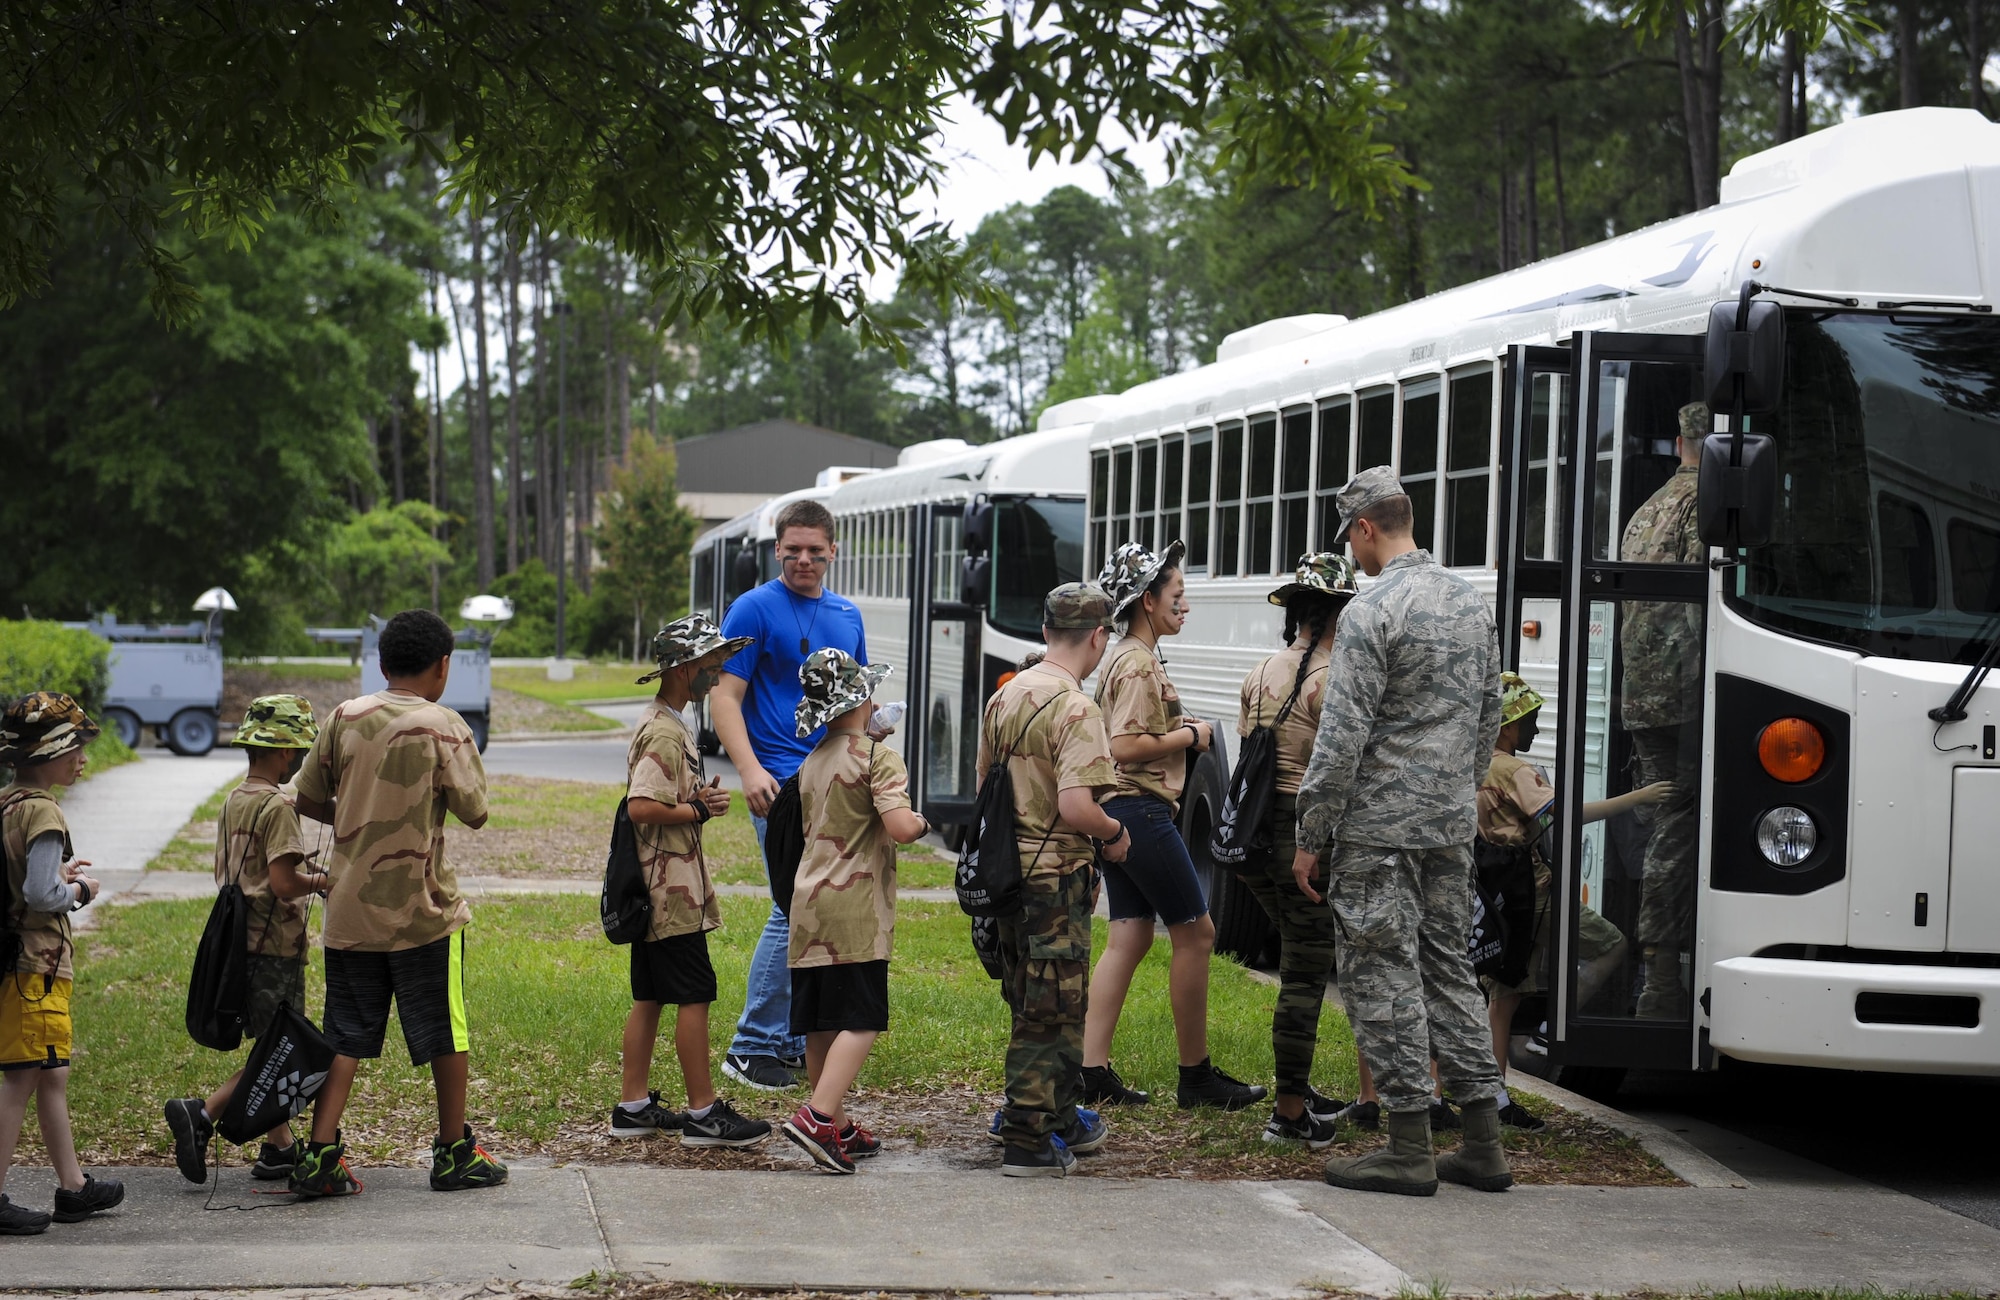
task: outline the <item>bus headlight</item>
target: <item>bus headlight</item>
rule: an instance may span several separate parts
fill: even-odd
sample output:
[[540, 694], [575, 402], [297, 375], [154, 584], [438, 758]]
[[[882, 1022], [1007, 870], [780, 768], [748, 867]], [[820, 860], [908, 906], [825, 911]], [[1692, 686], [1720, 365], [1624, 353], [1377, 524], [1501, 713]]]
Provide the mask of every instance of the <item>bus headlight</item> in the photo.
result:
[[1759, 849], [1769, 862], [1780, 867], [1796, 867], [1809, 858], [1817, 846], [1817, 826], [1805, 810], [1792, 806], [1780, 806], [1766, 812], [1757, 823], [1756, 834]]

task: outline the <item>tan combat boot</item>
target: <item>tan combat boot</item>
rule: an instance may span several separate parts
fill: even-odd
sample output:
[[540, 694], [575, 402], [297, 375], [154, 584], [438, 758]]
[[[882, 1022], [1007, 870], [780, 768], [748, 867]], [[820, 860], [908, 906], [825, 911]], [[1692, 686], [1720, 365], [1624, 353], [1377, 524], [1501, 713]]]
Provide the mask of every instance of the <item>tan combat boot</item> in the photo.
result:
[[1389, 1145], [1363, 1157], [1329, 1160], [1323, 1176], [1329, 1185], [1346, 1189], [1416, 1196], [1434, 1196], [1438, 1185], [1438, 1167], [1433, 1157], [1429, 1114], [1427, 1110], [1388, 1113]]
[[1648, 947], [1645, 951], [1645, 979], [1635, 1011], [1636, 1018], [1673, 1020], [1686, 1018], [1688, 1014], [1685, 991], [1681, 983], [1679, 953], [1671, 949]]
[[1496, 1097], [1465, 1104], [1461, 1109], [1464, 1133], [1459, 1151], [1446, 1153], [1436, 1158], [1436, 1173], [1439, 1178], [1483, 1191], [1496, 1192], [1508, 1189], [1514, 1182], [1501, 1142], [1501, 1128]]

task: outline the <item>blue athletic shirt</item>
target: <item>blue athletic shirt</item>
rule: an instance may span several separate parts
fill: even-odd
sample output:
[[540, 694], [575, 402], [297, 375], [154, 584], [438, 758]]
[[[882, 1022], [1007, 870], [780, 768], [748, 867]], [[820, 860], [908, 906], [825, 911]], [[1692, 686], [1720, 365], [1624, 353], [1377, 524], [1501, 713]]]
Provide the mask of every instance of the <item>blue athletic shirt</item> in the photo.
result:
[[[749, 683], [742, 707], [750, 744], [761, 765], [780, 783], [793, 775], [824, 734], [823, 727], [802, 738], [796, 736], [796, 708], [803, 695], [798, 673], [809, 651], [834, 646], [864, 664], [868, 662], [861, 612], [850, 600], [826, 590], [817, 600], [799, 596], [775, 578], [739, 597], [726, 614], [722, 630], [724, 637], [751, 636], [757, 639], [724, 664], [724, 671]], [[801, 654], [802, 637], [809, 648]]]

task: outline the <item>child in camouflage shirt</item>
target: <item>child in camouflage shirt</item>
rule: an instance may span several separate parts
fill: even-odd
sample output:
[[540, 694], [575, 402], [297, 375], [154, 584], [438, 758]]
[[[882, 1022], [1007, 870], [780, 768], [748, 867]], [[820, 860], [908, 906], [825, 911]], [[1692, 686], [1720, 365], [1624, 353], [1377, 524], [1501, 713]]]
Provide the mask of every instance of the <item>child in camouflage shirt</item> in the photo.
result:
[[471, 913], [443, 856], [446, 811], [475, 831], [487, 821], [485, 778], [474, 737], [462, 717], [437, 703], [448, 680], [455, 637], [443, 620], [428, 610], [409, 610], [390, 618], [378, 640], [385, 690], [340, 704], [331, 714], [294, 782], [299, 813], [333, 825], [334, 851], [323, 933], [326, 989], [324, 1030], [337, 1055], [315, 1103], [312, 1136], [295, 1164], [289, 1188], [303, 1196], [349, 1195], [362, 1190], [345, 1163], [339, 1125], [361, 1060], [380, 1056], [393, 999], [413, 1065], [430, 1065], [436, 1091], [440, 1130], [432, 1145], [431, 1188], [442, 1192], [503, 1184], [508, 1170], [479, 1147], [466, 1120], [469, 1048], [463, 980], [464, 932]]
[[811, 1096], [782, 1126], [785, 1135], [830, 1174], [852, 1174], [856, 1159], [878, 1154], [880, 1141], [848, 1117], [843, 1103], [880, 1032], [888, 1028], [888, 967], [894, 924], [896, 847], [929, 833], [928, 821], [910, 808], [906, 768], [896, 751], [865, 734], [874, 708], [870, 695], [890, 668], [862, 666], [842, 650], [827, 647], [813, 652], [799, 670], [804, 694], [795, 714], [800, 738], [825, 725], [825, 735], [797, 770], [805, 844], [790, 909], [791, 1030], [805, 1037]]
[[[281, 1002], [303, 1013], [308, 940], [306, 908], [300, 901], [327, 888], [328, 874], [309, 867], [298, 815], [281, 785], [294, 777], [318, 733], [311, 703], [296, 694], [260, 697], [250, 704], [231, 744], [247, 751], [248, 770], [244, 781], [227, 795], [218, 824], [214, 870], [218, 889], [234, 881], [248, 903], [246, 1036], [254, 1040], [264, 1036]], [[224, 1112], [244, 1071], [240, 1069], [206, 1098], [172, 1099], [165, 1104], [165, 1119], [174, 1139], [176, 1164], [183, 1177], [196, 1184], [206, 1181], [207, 1153], [216, 1118]], [[258, 1180], [289, 1179], [295, 1163], [296, 1145], [287, 1123], [269, 1132], [250, 1173]]]
[[[716, 783], [705, 783], [698, 745], [680, 715], [691, 701], [704, 698], [719, 679], [723, 663], [754, 640], [748, 637], [725, 639], [706, 616], [695, 614], [663, 627], [653, 642], [658, 669], [638, 679], [640, 685], [659, 679], [659, 692], [640, 717], [628, 753], [627, 813], [634, 825], [641, 867], [648, 883], [653, 913], [646, 936], [631, 946], [630, 984], [633, 1003], [622, 1037], [622, 1102], [612, 1110], [608, 1133], [615, 1138], [640, 1137], [679, 1129], [683, 1146], [746, 1148], [770, 1136], [769, 1122], [745, 1118], [715, 1092], [710, 1064], [709, 1007], [717, 997], [717, 981], [708, 953], [707, 932], [721, 925], [719, 904], [701, 847], [701, 825], [727, 810], [730, 796]], [[664, 1004], [677, 1006], [674, 1037], [690, 1108], [684, 1115], [665, 1108], [648, 1082]]]

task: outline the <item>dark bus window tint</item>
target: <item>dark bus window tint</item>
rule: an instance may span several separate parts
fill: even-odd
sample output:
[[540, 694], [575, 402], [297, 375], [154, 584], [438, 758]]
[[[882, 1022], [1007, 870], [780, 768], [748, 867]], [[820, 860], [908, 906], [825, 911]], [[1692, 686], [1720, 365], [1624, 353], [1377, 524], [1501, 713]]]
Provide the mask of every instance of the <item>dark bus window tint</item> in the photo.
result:
[[1242, 423], [1232, 423], [1219, 427], [1217, 441], [1217, 479], [1213, 553], [1211, 559], [1212, 571], [1218, 576], [1234, 576], [1238, 571], [1238, 562], [1243, 471], [1244, 431]]
[[1877, 529], [1881, 560], [1880, 607], [1907, 612], [1926, 611], [1936, 607], [1937, 568], [1933, 530], [1921, 507], [1884, 492], [1877, 498]]
[[1031, 640], [1039, 640], [1045, 594], [1056, 586], [1079, 579], [1084, 571], [1082, 503], [1071, 499], [1035, 498], [1000, 501], [995, 511], [992, 604], [988, 619], [997, 629]]
[[[1319, 411], [1320, 424], [1317, 487], [1332, 492], [1344, 485], [1348, 478], [1351, 413], [1351, 402], [1345, 397], [1321, 404]], [[1322, 547], [1327, 535], [1322, 534]]]
[[1211, 434], [1191, 439], [1188, 447], [1187, 514], [1187, 561], [1191, 568], [1205, 568], [1208, 564], [1208, 547], [1211, 521], [1208, 506], [1210, 499], [1214, 446]]
[[1489, 464], [1492, 420], [1492, 375], [1489, 370], [1453, 379], [1451, 390], [1451, 406], [1447, 469], [1452, 471], [1478, 469]]
[[1267, 417], [1256, 420], [1251, 426], [1248, 497], [1257, 498], [1271, 496], [1274, 491], [1277, 433], [1276, 419]]
[[1448, 479], [1449, 497], [1445, 564], [1452, 566], [1481, 566], [1486, 561], [1488, 476], [1480, 474]]
[[[1434, 387], [1431, 391], [1407, 398], [1404, 405], [1402, 457], [1399, 474], [1403, 476], [1426, 474], [1436, 471], [1440, 400], [1439, 393]], [[1420, 531], [1417, 535], [1420, 545], [1426, 535]]]
[[1287, 494], [1304, 491], [1310, 486], [1310, 465], [1312, 412], [1308, 408], [1285, 413], [1283, 425], [1282, 491]]
[[1176, 510], [1182, 505], [1182, 473], [1183, 441], [1178, 438], [1170, 438], [1163, 443], [1160, 506], [1163, 511]]
[[1138, 459], [1137, 495], [1135, 505], [1136, 513], [1143, 514], [1149, 512], [1155, 507], [1159, 452], [1157, 444], [1149, 442], [1139, 448]]
[[1390, 392], [1363, 398], [1360, 405], [1359, 455], [1356, 464], [1356, 470], [1392, 463], [1393, 443], [1394, 396]]
[[1101, 517], [1106, 514], [1110, 493], [1110, 452], [1101, 450], [1092, 453], [1092, 487], [1090, 499], [1090, 509], [1093, 517]]
[[1953, 604], [1961, 611], [1982, 614], [2000, 612], [2000, 533], [1959, 520], [1954, 520], [1946, 527], [1950, 550], [1953, 590]]
[[1131, 507], [1132, 465], [1133, 457], [1132, 448], [1118, 448], [1114, 453], [1113, 485], [1110, 514], [1114, 516], [1129, 514]]
[[1435, 523], [1437, 492], [1437, 483], [1435, 477], [1404, 485], [1412, 501], [1413, 521], [1413, 536], [1422, 548], [1429, 550]]

